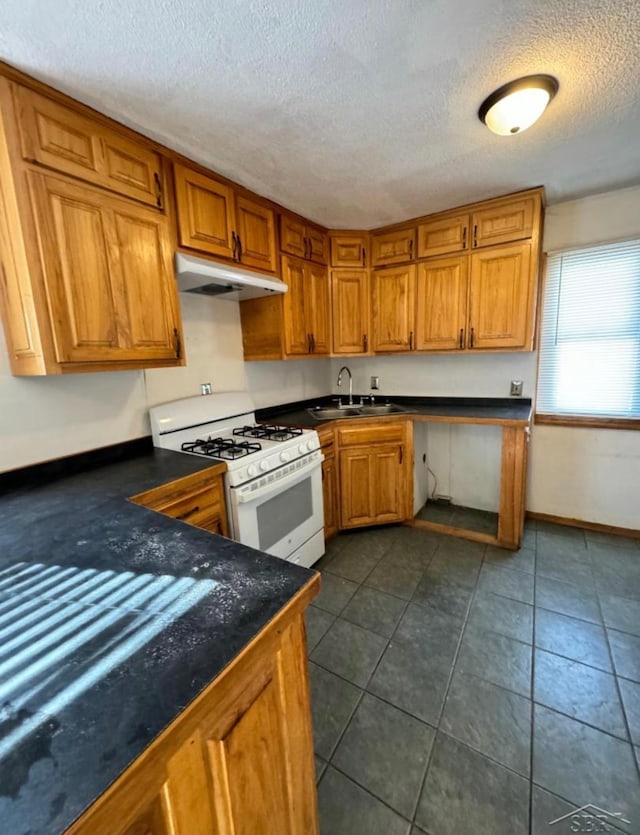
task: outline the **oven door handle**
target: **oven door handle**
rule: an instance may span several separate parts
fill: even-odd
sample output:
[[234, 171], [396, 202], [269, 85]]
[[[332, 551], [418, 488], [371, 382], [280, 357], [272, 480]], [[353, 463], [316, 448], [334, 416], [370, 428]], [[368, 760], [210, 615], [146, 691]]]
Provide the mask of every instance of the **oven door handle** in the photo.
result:
[[307, 477], [315, 470], [321, 467], [324, 457], [322, 454], [311, 462], [287, 476], [275, 480], [264, 487], [253, 491], [241, 492], [236, 492], [233, 497], [237, 503], [244, 504], [256, 501], [266, 496], [280, 492], [283, 487], [287, 487], [303, 480]]

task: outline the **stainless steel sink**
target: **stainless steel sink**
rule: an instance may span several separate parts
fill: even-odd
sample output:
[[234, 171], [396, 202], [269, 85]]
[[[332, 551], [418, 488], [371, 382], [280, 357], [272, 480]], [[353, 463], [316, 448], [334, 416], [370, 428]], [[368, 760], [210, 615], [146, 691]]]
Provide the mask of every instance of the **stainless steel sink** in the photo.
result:
[[377, 415], [384, 415], [405, 413], [405, 411], [402, 407], [395, 404], [372, 404], [374, 405], [351, 406], [319, 406], [307, 409], [308, 413], [313, 417], [319, 420], [332, 420], [348, 418], [369, 417]]
[[359, 408], [353, 407], [315, 407], [307, 410], [313, 417], [319, 420], [334, 419], [339, 419], [351, 417], [359, 417], [360, 413]]
[[383, 415], [401, 413], [406, 412], [402, 407], [395, 404], [376, 404], [374, 405], [368, 405], [359, 407], [360, 414], [365, 415]]

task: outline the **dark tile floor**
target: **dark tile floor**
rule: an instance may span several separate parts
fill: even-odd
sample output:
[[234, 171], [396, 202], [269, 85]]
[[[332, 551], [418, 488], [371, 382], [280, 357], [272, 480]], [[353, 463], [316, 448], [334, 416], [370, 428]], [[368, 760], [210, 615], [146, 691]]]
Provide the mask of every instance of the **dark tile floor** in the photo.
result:
[[442, 504], [429, 500], [417, 515], [419, 519], [487, 533], [496, 534], [498, 526], [498, 514], [467, 507], [451, 504]]
[[[640, 832], [640, 542], [541, 523], [528, 523], [522, 550], [516, 553], [405, 527], [392, 527], [342, 534], [329, 543], [326, 556], [316, 566], [322, 571], [323, 589], [307, 613], [321, 835], [563, 835], [576, 831]], [[586, 818], [555, 820], [588, 803], [611, 813], [604, 830]]]

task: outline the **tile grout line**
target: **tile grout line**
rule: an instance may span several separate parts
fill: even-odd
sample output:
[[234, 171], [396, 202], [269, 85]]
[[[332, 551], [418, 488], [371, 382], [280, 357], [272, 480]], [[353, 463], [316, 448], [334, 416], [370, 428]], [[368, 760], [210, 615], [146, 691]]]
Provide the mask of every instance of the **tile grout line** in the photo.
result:
[[[444, 710], [450, 689], [460, 649], [470, 613], [478, 586], [480, 576], [485, 560], [486, 548], [488, 547], [485, 545], [480, 563], [480, 568], [477, 573], [475, 582], [463, 622], [448, 678], [437, 720], [436, 731], [419, 790], [417, 793], [411, 822], [414, 827], [416, 824], [416, 818], [430, 768]], [[434, 553], [433, 558], [440, 548], [440, 544]]]
[[640, 762], [634, 750], [634, 743], [627, 714], [627, 710], [623, 698], [616, 666], [615, 661], [611, 647], [607, 626], [605, 620], [600, 598], [600, 589], [596, 586], [596, 597], [602, 621], [604, 635], [610, 660], [612, 672], [621, 709], [627, 737], [627, 742], [630, 746], [631, 750], [631, 755], [635, 765], [636, 774], [640, 779]]
[[529, 835], [533, 835], [534, 815], [533, 791], [535, 730], [535, 669], [536, 647], [536, 622], [537, 614], [536, 597], [538, 577], [537, 568], [538, 551], [537, 530], [536, 525], [535, 536], [536, 542], [534, 552], [534, 571], [533, 594], [531, 669], [531, 697], [530, 720], [531, 726], [530, 731], [529, 782], [529, 825], [528, 827]]

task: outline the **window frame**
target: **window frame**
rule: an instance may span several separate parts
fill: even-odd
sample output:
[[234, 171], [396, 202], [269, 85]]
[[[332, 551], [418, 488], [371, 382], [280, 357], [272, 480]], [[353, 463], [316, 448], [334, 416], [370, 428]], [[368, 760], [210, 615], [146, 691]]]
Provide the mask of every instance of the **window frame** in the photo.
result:
[[636, 431], [640, 429], [640, 416], [627, 418], [616, 416], [602, 416], [568, 412], [555, 414], [541, 413], [537, 411], [539, 377], [540, 373], [541, 341], [544, 308], [548, 278], [548, 258], [564, 252], [576, 251], [628, 242], [640, 242], [640, 234], [631, 238], [627, 237], [613, 240], [601, 241], [544, 252], [541, 261], [541, 269], [543, 273], [543, 279], [540, 284], [537, 308], [538, 312], [536, 326], [536, 366], [535, 395], [533, 419], [534, 425], [560, 426], [578, 428], [589, 428]]

